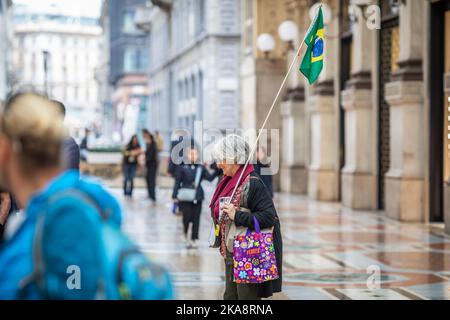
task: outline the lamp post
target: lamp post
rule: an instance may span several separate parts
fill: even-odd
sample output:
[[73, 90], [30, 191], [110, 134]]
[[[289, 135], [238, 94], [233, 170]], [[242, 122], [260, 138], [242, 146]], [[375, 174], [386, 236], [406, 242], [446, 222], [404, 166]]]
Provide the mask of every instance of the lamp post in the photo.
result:
[[262, 33], [257, 39], [257, 45], [258, 49], [264, 53], [265, 57], [266, 58], [267, 58], [269, 54], [275, 47], [275, 42], [272, 36], [268, 33]]
[[45, 92], [48, 97], [49, 94], [49, 88], [48, 77], [49, 65], [49, 61], [50, 53], [47, 51], [45, 50], [41, 53], [43, 53], [43, 61], [44, 73], [45, 81], [44, 79]]
[[279, 36], [282, 41], [288, 43], [289, 47], [290, 50], [294, 50], [294, 42], [298, 37], [298, 27], [295, 22], [294, 22], [290, 20], [286, 20], [279, 25], [278, 32]]

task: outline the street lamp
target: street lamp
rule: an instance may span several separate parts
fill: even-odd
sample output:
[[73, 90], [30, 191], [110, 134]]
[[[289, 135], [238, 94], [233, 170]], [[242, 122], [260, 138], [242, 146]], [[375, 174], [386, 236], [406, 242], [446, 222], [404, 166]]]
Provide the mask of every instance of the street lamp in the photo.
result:
[[41, 53], [43, 53], [43, 60], [45, 83], [45, 92], [48, 97], [49, 95], [49, 86], [48, 79], [49, 63], [49, 59], [50, 53], [47, 51], [45, 50]]
[[332, 16], [332, 11], [329, 5], [325, 4], [326, 3], [320, 4], [322, 3], [316, 3], [310, 8], [309, 13], [310, 20], [312, 21], [316, 18], [318, 11], [319, 7], [322, 6], [323, 17], [323, 21], [325, 25], [329, 24], [331, 22]]
[[265, 54], [265, 57], [267, 57], [269, 53], [273, 50], [275, 46], [275, 42], [274, 39], [271, 34], [266, 33], [262, 33], [257, 39], [257, 48]]
[[279, 27], [278, 29], [278, 33], [281, 40], [288, 43], [290, 49], [293, 49], [293, 44], [296, 39], [297, 39], [298, 35], [298, 27], [295, 22], [294, 22], [290, 20], [285, 20], [287, 21], [282, 22]]

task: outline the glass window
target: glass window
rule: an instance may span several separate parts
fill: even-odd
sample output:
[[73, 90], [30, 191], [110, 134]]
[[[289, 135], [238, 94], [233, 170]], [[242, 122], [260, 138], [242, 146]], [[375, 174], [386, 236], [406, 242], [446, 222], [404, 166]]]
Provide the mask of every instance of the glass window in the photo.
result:
[[128, 9], [124, 12], [123, 16], [122, 25], [122, 32], [125, 33], [138, 33], [140, 32], [135, 23], [135, 10], [133, 9]]
[[124, 72], [132, 72], [136, 71], [137, 67], [137, 51], [134, 49], [126, 49], [124, 55]]

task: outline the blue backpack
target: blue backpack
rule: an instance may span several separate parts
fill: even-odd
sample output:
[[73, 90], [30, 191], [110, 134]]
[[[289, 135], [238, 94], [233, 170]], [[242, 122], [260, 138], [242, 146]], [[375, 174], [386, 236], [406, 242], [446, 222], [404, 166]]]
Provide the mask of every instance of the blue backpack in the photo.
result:
[[[125, 236], [118, 226], [108, 221], [109, 213], [103, 211], [89, 195], [77, 189], [70, 189], [54, 195], [50, 200], [50, 204], [65, 196], [71, 196], [93, 207], [102, 216], [102, 227], [101, 234], [103, 253], [103, 277], [98, 280], [96, 298], [100, 300], [160, 300], [173, 298], [173, 292], [170, 277], [167, 271], [160, 266], [151, 262], [129, 238]], [[42, 239], [45, 215], [41, 215], [36, 226], [36, 231], [33, 246], [33, 258], [34, 268], [33, 273], [27, 281], [30, 285], [34, 285], [45, 298], [46, 286], [44, 277], [45, 265], [43, 256]], [[70, 254], [69, 251], [62, 254]]]

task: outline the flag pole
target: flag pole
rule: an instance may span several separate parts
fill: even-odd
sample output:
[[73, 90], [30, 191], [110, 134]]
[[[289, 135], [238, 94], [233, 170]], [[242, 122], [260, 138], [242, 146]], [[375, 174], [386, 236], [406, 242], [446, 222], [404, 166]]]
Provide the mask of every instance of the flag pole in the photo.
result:
[[[307, 36], [312, 26], [317, 18], [317, 15], [310, 25], [293, 59], [285, 76], [275, 97], [260, 130], [249, 155], [240, 175], [229, 201], [228, 200], [228, 204], [230, 203], [234, 196], [246, 170], [255, 152], [260, 138], [266, 126], [272, 112], [275, 107], [280, 95], [287, 80], [299, 56], [305, 42]], [[322, 5], [322, 3], [318, 9], [318, 13]]]
[[274, 99], [267, 115], [259, 131], [258, 135], [256, 139], [242, 171], [230, 198], [231, 199], [233, 198], [242, 179], [245, 171], [247, 168], [255, 152], [260, 138], [266, 126], [272, 112], [275, 107], [280, 95], [292, 69], [295, 64], [303, 46], [304, 42], [303, 40], [297, 52], [294, 56], [293, 60], [288, 70]]
[[[316, 20], [318, 15], [317, 15], [315, 19], [311, 23], [303, 38], [302, 42], [296, 53], [293, 58], [288, 70], [278, 90], [277, 94], [273, 100], [272, 105], [269, 110], [260, 130], [253, 146], [243, 168], [235, 187], [234, 188], [230, 198], [227, 203], [230, 204], [241, 182], [244, 175], [245, 171], [250, 163], [250, 161], [255, 153], [256, 149], [258, 146], [259, 139], [261, 138], [262, 133], [266, 126], [272, 112], [275, 107], [288, 78], [300, 54], [306, 39], [312, 27]], [[321, 9], [323, 4], [322, 1], [317, 12]], [[217, 235], [217, 228], [216, 233]]]

